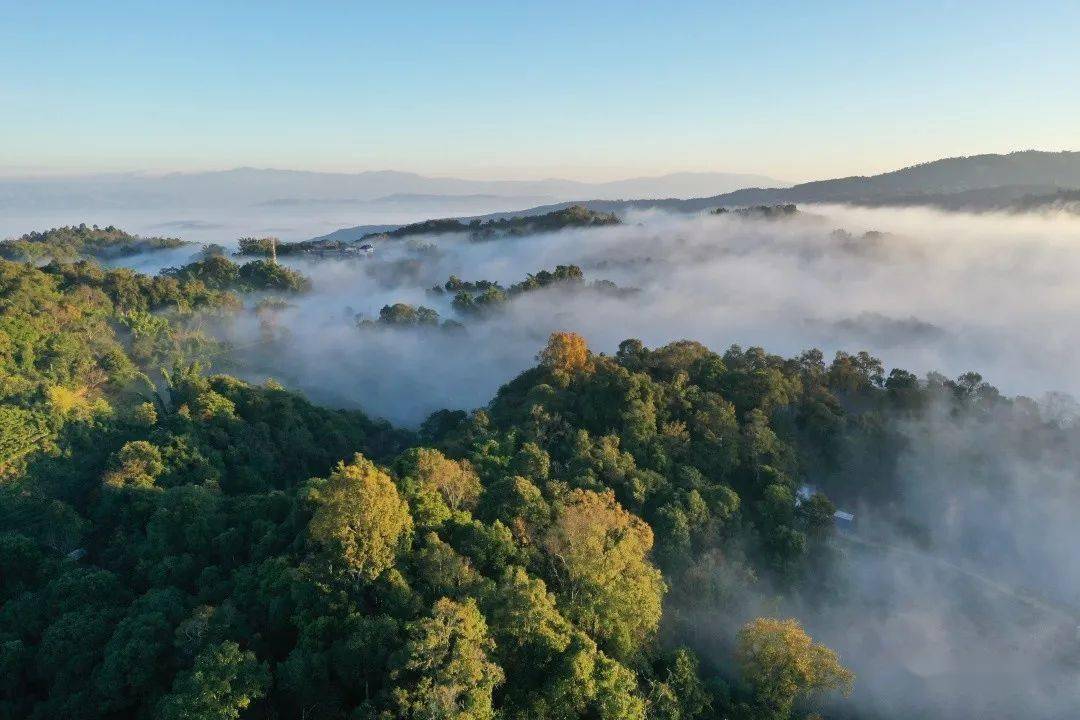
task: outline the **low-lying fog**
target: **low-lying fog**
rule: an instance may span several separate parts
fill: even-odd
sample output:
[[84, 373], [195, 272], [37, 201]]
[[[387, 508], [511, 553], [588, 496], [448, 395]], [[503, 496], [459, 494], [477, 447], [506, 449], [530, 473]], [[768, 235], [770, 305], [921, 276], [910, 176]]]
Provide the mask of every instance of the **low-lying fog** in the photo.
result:
[[[808, 206], [795, 218], [770, 221], [724, 216], [631, 215], [619, 226], [477, 242], [459, 235], [378, 241], [371, 257], [288, 261], [313, 278], [314, 292], [293, 299], [268, 332], [251, 312], [222, 331], [238, 351], [226, 370], [258, 381], [269, 375], [325, 404], [355, 407], [412, 426], [438, 407], [471, 408], [485, 404], [501, 384], [531, 364], [550, 331], [567, 328], [584, 334], [594, 351], [612, 353], [623, 338], [638, 337], [651, 347], [690, 337], [721, 351], [734, 342], [790, 356], [806, 348], [869, 350], [891, 367], [956, 376], [973, 368], [1007, 394], [1080, 393], [1075, 358], [1080, 348], [1080, 220], [1074, 216], [963, 215], [927, 211]], [[912, 447], [900, 466], [903, 508], [853, 507], [861, 520], [856, 536], [839, 541], [844, 560], [832, 604], [810, 608], [762, 588], [742, 605], [708, 610], [700, 620], [703, 634], [727, 643], [739, 621], [759, 613], [796, 615], [818, 639], [835, 648], [858, 675], [855, 696], [840, 716], [855, 708], [858, 717], [1071, 717], [1080, 703], [1077, 630], [1080, 580], [1074, 553], [1080, 539], [1074, 517], [1080, 498], [1075, 445], [1067, 440], [1039, 447], [1014, 420], [966, 426], [943, 414], [908, 429]], [[589, 280], [609, 280], [640, 293], [623, 295], [560, 287], [523, 294], [486, 318], [464, 317], [465, 330], [416, 327], [357, 328], [356, 317], [376, 318], [382, 305], [398, 302], [426, 305], [453, 319], [452, 294], [432, 295], [424, 291], [450, 276], [509, 284], [559, 264], [578, 264]], [[891, 529], [893, 513], [918, 523], [927, 533], [918, 548]]]
[[[636, 336], [652, 347], [687, 337], [721, 351], [734, 342], [789, 356], [809, 347], [872, 351], [891, 367], [956, 376], [974, 368], [1009, 395], [1080, 391], [1080, 377], [1071, 361], [1080, 348], [1080, 284], [1080, 220], [1074, 216], [1018, 216], [949, 214], [930, 211], [808, 206], [794, 219], [768, 221], [719, 216], [630, 215], [623, 225], [479, 242], [448, 235], [378, 242], [372, 257], [289, 262], [313, 278], [315, 292], [295, 299], [278, 321], [291, 340], [261, 346], [254, 321], [236, 324], [229, 337], [250, 348], [248, 362], [326, 403], [357, 406], [400, 423], [416, 424], [437, 407], [471, 408], [484, 404], [501, 384], [528, 366], [552, 329], [573, 329], [585, 335], [594, 351], [613, 352], [621, 340]], [[434, 297], [424, 291], [454, 274], [465, 280], [494, 280], [506, 285], [558, 264], [579, 264], [588, 280], [608, 280], [641, 292], [623, 297], [560, 288], [526, 293], [489, 318], [463, 318], [465, 333], [393, 328], [357, 331], [351, 316], [376, 317], [382, 305], [398, 302], [426, 305], [453, 319], [452, 294]]]
[[[594, 351], [613, 352], [624, 338], [638, 337], [651, 347], [687, 337], [721, 351], [733, 342], [790, 356], [806, 348], [869, 350], [891, 367], [956, 376], [975, 369], [1007, 394], [1080, 393], [1074, 358], [1080, 350], [1080, 219], [1070, 216], [1005, 216], [819, 206], [802, 208], [798, 217], [770, 221], [724, 216], [631, 215], [619, 226], [479, 242], [453, 235], [378, 242], [371, 257], [291, 263], [312, 277], [316, 289], [280, 315], [271, 342], [253, 318], [234, 324], [227, 335], [241, 350], [234, 370], [257, 380], [269, 374], [325, 403], [353, 406], [413, 426], [438, 407], [480, 407], [514, 374], [528, 366], [552, 329], [573, 329], [585, 335]], [[1080, 702], [1077, 629], [1080, 583], [1073, 552], [1080, 539], [1073, 517], [1080, 496], [1071, 444], [1035, 451], [1020, 428], [1003, 423], [967, 427], [943, 415], [908, 429], [912, 447], [898, 473], [904, 508], [853, 507], [862, 521], [857, 535], [846, 541], [834, 603], [804, 608], [795, 598], [777, 599], [764, 587], [747, 600], [746, 613], [795, 614], [815, 636], [838, 650], [859, 676], [853, 703], [859, 717], [1068, 717]], [[433, 296], [424, 290], [454, 274], [465, 280], [495, 280], [507, 286], [529, 273], [573, 263], [583, 268], [587, 280], [608, 280], [640, 292], [626, 296], [560, 287], [526, 293], [485, 319], [463, 317], [465, 331], [397, 327], [356, 328], [355, 316], [374, 318], [384, 304], [403, 302], [430, 306], [452, 319], [451, 294]], [[701, 618], [702, 631], [730, 640], [739, 612], [729, 607]], [[896, 516], [922, 525], [926, 542], [917, 547], [890, 529]]]
[[[9, 212], [0, 217], [0, 238], [18, 237], [29, 231], [83, 223], [104, 226], [113, 225], [129, 232], [144, 236], [180, 237], [196, 243], [220, 242], [246, 236], [276, 235], [284, 240], [301, 240], [331, 232], [342, 227], [360, 224], [365, 218], [346, 208], [272, 208], [254, 207], [245, 209], [197, 208], [178, 207], [169, 209], [99, 209], [46, 210], [29, 213]], [[407, 222], [418, 218], [407, 214], [399, 222]]]
[[36, 210], [29, 212], [12, 209], [0, 213], [0, 238], [18, 237], [29, 231], [82, 223], [104, 226], [113, 225], [131, 233], [147, 236], [181, 237], [196, 243], [220, 243], [246, 236], [276, 236], [285, 241], [297, 241], [323, 235], [345, 227], [409, 223], [433, 217], [481, 215], [490, 213], [515, 210], [554, 201], [545, 197], [504, 197], [493, 195], [401, 196], [369, 201], [272, 202], [247, 206], [150, 206], [145, 209], [104, 205], [79, 205], [69, 208]]

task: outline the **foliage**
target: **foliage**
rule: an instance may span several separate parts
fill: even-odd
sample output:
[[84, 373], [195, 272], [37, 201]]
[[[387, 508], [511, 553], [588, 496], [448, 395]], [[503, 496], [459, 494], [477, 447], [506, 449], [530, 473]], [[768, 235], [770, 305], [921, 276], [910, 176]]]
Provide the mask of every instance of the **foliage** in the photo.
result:
[[[572, 332], [554, 333], [535, 365], [506, 383], [484, 409], [435, 412], [415, 434], [349, 411], [321, 408], [273, 383], [259, 386], [207, 371], [208, 348], [188, 322], [193, 313], [230, 307], [242, 267], [211, 253], [189, 271], [153, 278], [83, 262], [35, 266], [0, 262], [0, 718], [207, 717], [668, 719], [785, 717], [815, 693], [850, 688], [852, 677], [830, 650], [812, 641], [795, 621], [758, 619], [736, 636], [704, 636], [747, 616], [740, 602], [762, 582], [778, 595], [828, 603], [835, 552], [834, 504], [891, 503], [898, 491], [899, 456], [911, 441], [900, 430], [928, 412], [1022, 429], [1032, 452], [1076, 445], [1076, 430], [1043, 419], [1030, 401], [1005, 398], [976, 374], [920, 379], [864, 353], [838, 353], [830, 362], [813, 350], [789, 359], [737, 345], [719, 353], [690, 340], [652, 349], [630, 338], [611, 356], [591, 352], [584, 338]], [[451, 292], [488, 292], [494, 288], [455, 280]], [[390, 308], [387, 316], [419, 319], [419, 309]], [[812, 481], [820, 493], [800, 498], [800, 485]], [[556, 282], [575, 282], [572, 269]]]
[[55, 228], [42, 232], [30, 232], [16, 239], [0, 240], [0, 259], [35, 262], [52, 260], [57, 261], [71, 261], [83, 258], [107, 259], [140, 254], [149, 251], [181, 247], [188, 243], [176, 238], [154, 237], [141, 237], [127, 233], [111, 225], [101, 228], [96, 225], [88, 226], [84, 223], [77, 226], [67, 226]]
[[761, 205], [731, 209], [723, 206], [714, 210], [709, 214], [716, 215], [732, 215], [739, 218], [754, 219], [774, 220], [792, 217], [799, 213], [796, 204], [780, 204], [778, 205]]
[[398, 462], [398, 472], [403, 478], [403, 483], [415, 483], [417, 493], [437, 493], [450, 511], [454, 512], [464, 509], [473, 509], [482, 491], [481, 481], [468, 460], [451, 460], [437, 450], [426, 448], [416, 448], [406, 452]]
[[466, 316], [488, 314], [502, 308], [514, 299], [526, 293], [551, 287], [567, 289], [583, 290], [622, 297], [634, 294], [639, 290], [632, 288], [621, 288], [611, 281], [599, 280], [586, 284], [583, 271], [577, 265], [558, 265], [553, 271], [541, 270], [506, 288], [495, 282], [486, 280], [465, 281], [452, 274], [443, 285], [436, 285], [428, 290], [428, 294], [436, 297], [452, 293], [452, 307], [460, 315]]
[[795, 619], [758, 618], [746, 624], [739, 632], [737, 654], [743, 676], [754, 689], [755, 701], [775, 717], [785, 718], [790, 715], [792, 706], [798, 697], [815, 692], [837, 690], [850, 694], [854, 678], [853, 673], [841, 664], [835, 652], [811, 640]]
[[412, 520], [406, 504], [400, 497], [390, 477], [358, 453], [349, 464], [341, 462], [326, 481], [312, 481], [308, 491], [308, 498], [316, 507], [309, 526], [312, 539], [339, 557], [353, 573], [366, 580], [373, 580], [393, 565], [396, 558], [407, 548], [412, 528]]
[[489, 720], [494, 717], [491, 692], [504, 680], [503, 670], [488, 658], [495, 645], [488, 635], [486, 623], [472, 598], [463, 604], [442, 597], [435, 603], [431, 616], [420, 619], [411, 624], [407, 632], [408, 638], [402, 650], [404, 661], [394, 675], [400, 686], [394, 693], [400, 717], [421, 720]]
[[434, 325], [438, 323], [439, 317], [437, 312], [429, 308], [422, 306], [415, 307], [404, 303], [397, 303], [393, 305], [384, 306], [380, 311], [379, 318], [379, 323], [390, 325]]
[[213, 255], [178, 268], [169, 268], [162, 271], [162, 276], [174, 278], [180, 281], [198, 281], [212, 290], [248, 292], [271, 291], [296, 293], [308, 291], [311, 287], [310, 280], [299, 272], [270, 260], [254, 260], [240, 265], [221, 255]]
[[200, 652], [191, 671], [178, 676], [173, 691], [162, 700], [158, 716], [164, 720], [236, 720], [251, 703], [263, 695], [269, 679], [266, 667], [260, 666], [252, 652], [243, 650], [234, 642], [227, 641]]
[[568, 617], [587, 632], [606, 651], [620, 658], [629, 658], [655, 633], [660, 619], [662, 598], [665, 588], [660, 572], [646, 560], [653, 543], [653, 534], [648, 525], [619, 506], [610, 490], [602, 494], [576, 488], [557, 504], [555, 521], [544, 541], [544, 548], [550, 555]]
[[363, 239], [382, 238], [401, 238], [418, 235], [434, 235], [452, 233], [469, 233], [473, 240], [485, 240], [500, 236], [520, 236], [544, 232], [551, 232], [570, 227], [580, 227], [614, 225], [620, 222], [614, 214], [597, 212], [579, 205], [572, 206], [539, 215], [504, 217], [466, 223], [456, 219], [434, 219], [402, 226], [391, 231], [366, 234]]
[[125, 312], [145, 312], [171, 310], [181, 312], [220, 307], [231, 308], [239, 306], [240, 300], [226, 289], [211, 287], [198, 278], [191, 276], [178, 276], [165, 272], [153, 277], [140, 274], [126, 268], [106, 269], [90, 261], [78, 261], [70, 264], [52, 263], [44, 267], [44, 271], [58, 278], [62, 290], [77, 290], [82, 294], [100, 295], [99, 303], [110, 303], [114, 309]]
[[237, 244], [238, 248], [236, 254], [240, 256], [272, 256], [276, 251], [280, 244], [276, 237], [242, 237], [237, 240]]
[[542, 364], [558, 372], [571, 373], [586, 370], [589, 360], [589, 352], [585, 339], [576, 333], [570, 332], [554, 332], [550, 337], [547, 345], [543, 351], [539, 354], [538, 359]]

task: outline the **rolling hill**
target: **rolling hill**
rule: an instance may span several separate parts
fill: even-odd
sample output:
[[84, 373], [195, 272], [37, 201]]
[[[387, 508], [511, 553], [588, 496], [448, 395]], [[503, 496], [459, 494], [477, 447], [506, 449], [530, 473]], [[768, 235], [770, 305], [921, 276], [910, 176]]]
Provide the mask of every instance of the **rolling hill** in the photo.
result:
[[[487, 220], [548, 213], [578, 204], [596, 212], [621, 214], [633, 210], [659, 209], [674, 212], [699, 212], [720, 207], [740, 207], [795, 203], [842, 203], [873, 206], [928, 206], [951, 210], [985, 211], [989, 210], [1026, 211], [1048, 208], [1074, 208], [1078, 205], [1075, 191], [1080, 190], [1080, 152], [1021, 151], [1007, 154], [990, 154], [937, 160], [873, 176], [857, 176], [809, 182], [787, 187], [752, 187], [705, 197], [619, 200], [596, 198], [541, 205], [513, 212], [492, 213], [478, 219]], [[322, 238], [340, 240], [358, 238], [362, 228], [343, 228]]]

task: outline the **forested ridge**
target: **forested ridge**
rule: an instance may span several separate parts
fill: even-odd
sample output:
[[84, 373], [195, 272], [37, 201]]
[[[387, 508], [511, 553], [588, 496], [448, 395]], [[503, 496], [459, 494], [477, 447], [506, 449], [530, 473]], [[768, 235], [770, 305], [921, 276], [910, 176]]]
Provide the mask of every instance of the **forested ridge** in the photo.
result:
[[55, 228], [42, 232], [31, 232], [16, 238], [0, 241], [0, 257], [11, 260], [35, 261], [55, 259], [68, 261], [88, 256], [103, 259], [130, 256], [149, 251], [182, 247], [189, 244], [179, 238], [157, 237], [142, 237], [125, 232], [111, 225], [103, 227], [82, 225]]
[[594, 211], [579, 204], [573, 204], [549, 212], [507, 217], [477, 218], [466, 222], [455, 218], [433, 219], [405, 225], [390, 231], [368, 233], [361, 239], [390, 238], [401, 238], [419, 235], [427, 236], [448, 233], [468, 233], [472, 240], [487, 240], [503, 236], [518, 236], [570, 228], [617, 225], [621, 222], [615, 214]]
[[[0, 718], [173, 718], [658, 719], [806, 717], [859, 682], [839, 657], [787, 617], [738, 618], [739, 597], [761, 584], [812, 602], [829, 602], [833, 569], [841, 562], [831, 501], [821, 492], [800, 500], [797, 490], [808, 481], [851, 502], [895, 500], [897, 459], [908, 441], [897, 426], [933, 410], [978, 423], [1011, 422], [1046, 447], [1073, 441], [1075, 431], [1044, 421], [1032, 400], [1005, 398], [973, 372], [956, 380], [892, 370], [867, 353], [783, 357], [736, 345], [720, 353], [688, 340], [653, 349], [629, 338], [610, 356], [592, 352], [583, 337], [569, 331], [552, 334], [533, 367], [507, 382], [484, 409], [437, 411], [415, 431], [398, 429], [358, 412], [321, 408], [271, 381], [257, 386], [211, 371], [224, 349], [200, 330], [199, 314], [237, 312], [251, 291], [304, 292], [307, 279], [266, 260], [239, 265], [215, 255], [155, 277], [102, 268], [91, 260], [42, 266], [0, 260]], [[456, 282], [444, 288], [468, 296], [494, 289]]]
[[[609, 280], [596, 280], [586, 283], [583, 271], [577, 265], [558, 265], [553, 271], [543, 270], [528, 274], [525, 279], [506, 288], [497, 282], [488, 280], [466, 281], [452, 274], [444, 284], [437, 284], [426, 290], [428, 296], [436, 299], [451, 296], [450, 308], [461, 318], [484, 318], [504, 309], [516, 298], [530, 292], [547, 288], [559, 288], [570, 292], [585, 291], [625, 298], [640, 292], [635, 288], [621, 288]], [[440, 316], [435, 309], [425, 306], [398, 302], [382, 307], [377, 321], [362, 316], [356, 317], [357, 325], [362, 328], [381, 326], [439, 326]], [[466, 326], [457, 320], [443, 320], [440, 328], [458, 330]]]

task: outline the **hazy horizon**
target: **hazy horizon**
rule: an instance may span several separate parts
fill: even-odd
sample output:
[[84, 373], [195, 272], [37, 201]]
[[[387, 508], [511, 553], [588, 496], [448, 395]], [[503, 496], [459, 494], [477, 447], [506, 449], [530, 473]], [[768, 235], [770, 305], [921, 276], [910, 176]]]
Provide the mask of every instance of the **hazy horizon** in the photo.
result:
[[539, 182], [557, 180], [589, 185], [649, 178], [659, 178], [683, 175], [724, 175], [754, 177], [768, 177], [782, 186], [817, 178], [809, 178], [792, 181], [785, 178], [773, 178], [763, 173], [722, 168], [700, 169], [672, 169], [664, 171], [650, 172], [628, 168], [621, 171], [599, 168], [567, 168], [568, 172], [562, 174], [554, 169], [549, 172], [542, 168], [509, 170], [477, 168], [460, 172], [426, 172], [421, 169], [404, 169], [393, 167], [298, 167], [245, 165], [213, 166], [194, 168], [158, 168], [92, 169], [19, 167], [0, 165], [0, 180], [89, 179], [99, 177], [137, 177], [157, 178], [175, 175], [197, 175], [246, 171], [259, 171], [303, 174], [350, 175], [398, 174], [411, 175], [434, 179], [459, 179], [486, 182]]
[[165, 166], [141, 165], [90, 168], [0, 164], [0, 180], [28, 180], [85, 179], [104, 176], [157, 178], [172, 175], [195, 175], [233, 172], [246, 170], [339, 175], [389, 174], [397, 173], [435, 179], [456, 179], [486, 182], [523, 182], [564, 181], [590, 185], [641, 179], [660, 178], [682, 175], [724, 175], [770, 178], [779, 187], [820, 180], [877, 175], [942, 159], [988, 155], [1005, 155], [1027, 151], [1050, 152], [1080, 152], [1080, 137], [1071, 145], [1058, 147], [1040, 146], [1022, 147], [1018, 146], [992, 147], [932, 157], [917, 155], [899, 163], [853, 164], [849, 169], [830, 174], [804, 174], [782, 173], [778, 175], [754, 168], [730, 167], [723, 165], [648, 168], [633, 166], [578, 166], [572, 165], [520, 167], [492, 166], [463, 167], [455, 169], [428, 169], [421, 166], [367, 166], [351, 164], [299, 165], [243, 163], [195, 166]]
[[926, 1], [896, 7], [839, 2], [806, 14], [786, 4], [745, 7], [691, 3], [631, 10], [599, 2], [565, 6], [500, 6], [334, 7], [332, 12], [285, 6], [250, 9], [203, 2], [173, 7], [96, 3], [4, 4], [0, 35], [0, 62], [16, 71], [0, 79], [0, 164], [36, 173], [134, 170], [197, 170], [245, 166], [328, 170], [391, 169], [443, 176], [524, 178], [569, 177], [594, 180], [717, 169], [798, 180], [874, 173], [938, 157], [1076, 146], [1080, 98], [1064, 91], [1080, 69], [1072, 30], [1080, 21], [1080, 7], [1066, 2], [970, 5]]

